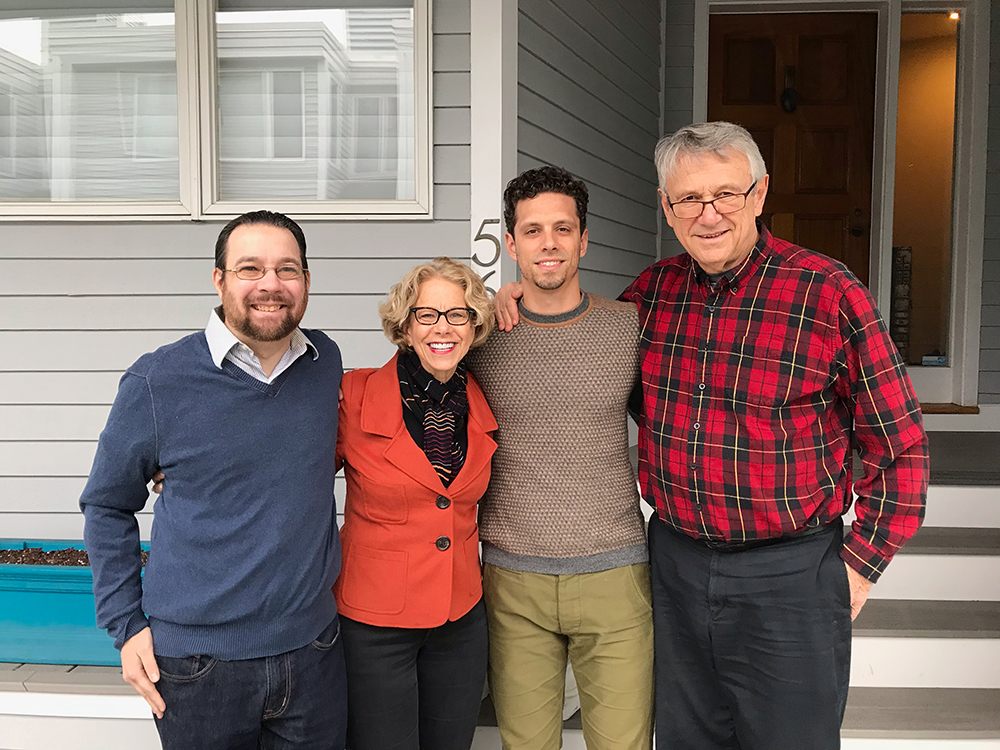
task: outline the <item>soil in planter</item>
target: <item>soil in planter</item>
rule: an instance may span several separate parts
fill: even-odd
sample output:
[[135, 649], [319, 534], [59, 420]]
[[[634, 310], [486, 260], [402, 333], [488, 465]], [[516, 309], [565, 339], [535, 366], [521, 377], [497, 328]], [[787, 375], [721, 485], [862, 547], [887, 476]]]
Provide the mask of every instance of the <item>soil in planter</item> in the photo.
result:
[[[48, 551], [44, 551], [40, 548], [27, 548], [29, 549], [5, 550], [0, 550], [0, 564], [44, 565], [65, 566], [89, 566], [89, 559], [85, 550], [72, 548]], [[149, 553], [144, 549], [141, 553], [143, 566], [145, 564]]]

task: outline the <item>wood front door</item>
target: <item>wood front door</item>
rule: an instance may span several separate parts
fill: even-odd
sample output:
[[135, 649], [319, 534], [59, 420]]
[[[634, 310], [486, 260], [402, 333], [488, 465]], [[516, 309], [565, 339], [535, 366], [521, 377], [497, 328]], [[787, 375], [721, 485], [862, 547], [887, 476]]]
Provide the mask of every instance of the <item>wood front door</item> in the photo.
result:
[[807, 14], [711, 15], [710, 23], [708, 119], [725, 120], [744, 125], [758, 143], [770, 175], [770, 187], [762, 218], [775, 235], [830, 256], [845, 263], [863, 283], [868, 284], [871, 235], [872, 164], [877, 23], [876, 13], [813, 13]]

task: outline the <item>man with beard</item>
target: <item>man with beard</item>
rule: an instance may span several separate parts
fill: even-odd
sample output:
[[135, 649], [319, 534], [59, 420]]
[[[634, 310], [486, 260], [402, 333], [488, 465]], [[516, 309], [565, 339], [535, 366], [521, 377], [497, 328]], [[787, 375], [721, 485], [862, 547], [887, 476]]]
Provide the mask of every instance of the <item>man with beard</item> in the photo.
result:
[[[346, 739], [346, 684], [336, 607], [331, 588], [340, 568], [340, 550], [333, 485], [341, 359], [338, 346], [321, 332], [297, 328], [306, 308], [310, 280], [303, 230], [287, 216], [258, 210], [233, 219], [219, 234], [213, 280], [223, 304], [211, 313], [206, 329], [141, 357], [123, 375], [80, 504], [85, 516], [85, 539], [93, 570], [98, 626], [107, 629], [121, 653], [123, 676], [151, 706], [164, 748], [252, 747], [342, 749]], [[136, 516], [148, 499], [147, 483], [161, 466], [171, 478], [154, 507], [153, 538], [143, 579]]]
[[503, 746], [509, 750], [558, 750], [561, 744], [563, 698], [567, 660], [571, 663], [579, 690], [584, 737], [589, 750], [639, 750], [650, 747], [653, 715], [652, 620], [648, 558], [638, 493], [628, 454], [627, 403], [637, 382], [639, 325], [636, 307], [580, 290], [579, 263], [587, 248], [587, 186], [562, 169], [548, 166], [524, 172], [509, 182], [504, 194], [507, 250], [518, 263], [522, 278], [521, 325], [509, 332], [495, 332], [483, 346], [468, 353], [469, 367], [480, 383], [498, 423], [491, 483], [480, 504], [480, 537], [483, 542], [484, 590], [490, 634], [489, 679]]

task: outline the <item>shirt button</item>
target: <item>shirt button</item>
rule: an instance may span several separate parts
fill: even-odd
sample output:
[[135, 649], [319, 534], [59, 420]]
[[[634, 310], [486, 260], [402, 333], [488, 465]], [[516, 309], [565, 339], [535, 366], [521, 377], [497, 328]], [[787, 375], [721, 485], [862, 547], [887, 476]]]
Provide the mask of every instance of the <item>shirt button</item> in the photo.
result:
[[698, 385], [699, 390], [703, 390], [702, 391], [706, 388], [706, 384], [704, 383], [702, 383]]
[[451, 502], [449, 498], [442, 495], [437, 497], [436, 504], [439, 509], [446, 509], [450, 506]]
[[700, 423], [697, 422], [693, 424], [693, 428], [696, 430], [700, 429]]
[[438, 550], [443, 551], [448, 550], [451, 545], [451, 542], [449, 538], [445, 536], [439, 536], [436, 541], [435, 544]]
[[692, 470], [695, 470], [697, 467], [698, 466], [694, 463], [693, 462], [690, 466], [691, 471]]

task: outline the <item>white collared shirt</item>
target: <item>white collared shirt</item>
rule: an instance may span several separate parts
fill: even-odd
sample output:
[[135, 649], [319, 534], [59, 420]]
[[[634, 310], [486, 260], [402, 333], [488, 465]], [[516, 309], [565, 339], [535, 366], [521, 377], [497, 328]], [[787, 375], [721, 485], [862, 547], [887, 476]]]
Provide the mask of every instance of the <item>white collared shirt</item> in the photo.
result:
[[282, 356], [269, 377], [265, 374], [257, 357], [252, 350], [238, 339], [228, 328], [219, 315], [221, 307], [212, 310], [205, 332], [213, 363], [221, 369], [224, 361], [228, 359], [245, 372], [261, 382], [270, 384], [308, 350], [312, 352], [313, 361], [319, 358], [319, 352], [298, 327], [293, 331], [288, 350]]

